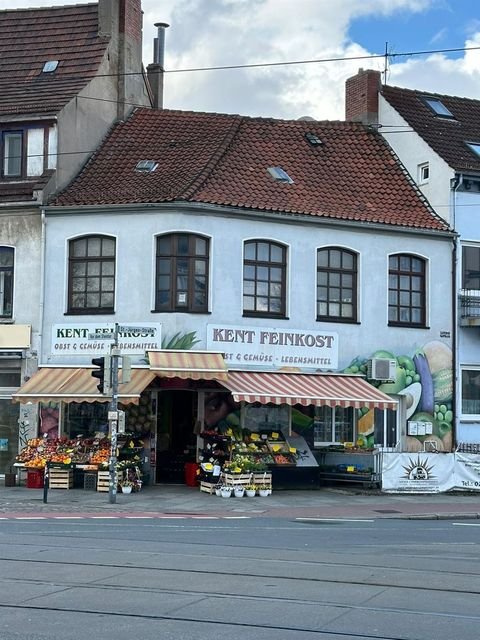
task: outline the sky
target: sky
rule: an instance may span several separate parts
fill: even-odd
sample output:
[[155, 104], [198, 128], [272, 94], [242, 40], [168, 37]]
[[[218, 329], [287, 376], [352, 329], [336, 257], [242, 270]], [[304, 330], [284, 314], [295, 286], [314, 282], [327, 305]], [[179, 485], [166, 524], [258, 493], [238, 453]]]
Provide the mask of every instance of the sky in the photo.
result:
[[[320, 120], [344, 120], [344, 82], [361, 68], [385, 70], [385, 52], [390, 53], [386, 78], [387, 84], [480, 99], [480, 14], [478, 0], [143, 0], [144, 22], [144, 65], [152, 62], [152, 48], [156, 21], [170, 24], [166, 32], [164, 104], [166, 108], [292, 119], [307, 116]], [[228, 70], [180, 71], [191, 68], [349, 58], [360, 58], [366, 56], [379, 56], [371, 59], [356, 59]], [[0, 0], [0, 9], [79, 4], [82, 0]], [[404, 56], [399, 54], [479, 47], [477, 50]]]

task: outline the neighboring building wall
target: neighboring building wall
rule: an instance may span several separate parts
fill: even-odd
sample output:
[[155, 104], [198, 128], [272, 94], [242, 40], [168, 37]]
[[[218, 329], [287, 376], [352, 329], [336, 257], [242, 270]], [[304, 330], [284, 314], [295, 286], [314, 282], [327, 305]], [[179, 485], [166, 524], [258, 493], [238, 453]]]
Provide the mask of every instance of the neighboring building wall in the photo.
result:
[[0, 329], [3, 324], [23, 324], [32, 326], [32, 350], [36, 351], [39, 347], [38, 341], [39, 329], [39, 297], [41, 289], [41, 275], [40, 262], [41, 246], [40, 242], [41, 234], [41, 219], [37, 211], [16, 213], [0, 213], [0, 244], [15, 247], [13, 316], [11, 320], [0, 321]]
[[[394, 150], [409, 173], [437, 213], [448, 222], [452, 224], [450, 212], [450, 180], [454, 178], [454, 172], [444, 160], [438, 156], [424, 140], [419, 136], [387, 101], [380, 94], [379, 99], [379, 122], [382, 126], [380, 132]], [[418, 168], [426, 163], [429, 165], [429, 176], [428, 181], [421, 182]]]
[[[463, 369], [478, 371], [480, 376], [480, 330], [478, 324], [480, 317], [470, 326], [463, 326], [460, 318], [458, 334], [458, 409], [457, 442], [480, 443], [480, 419], [462, 412], [462, 373]], [[480, 193], [472, 191], [458, 191], [455, 195], [455, 217], [456, 229], [460, 236], [458, 257], [457, 280], [457, 291], [462, 292], [462, 251], [465, 246], [480, 247], [480, 230], [478, 222], [480, 213]], [[459, 295], [459, 317], [462, 312], [462, 295]], [[477, 308], [472, 309], [474, 315], [478, 312]]]

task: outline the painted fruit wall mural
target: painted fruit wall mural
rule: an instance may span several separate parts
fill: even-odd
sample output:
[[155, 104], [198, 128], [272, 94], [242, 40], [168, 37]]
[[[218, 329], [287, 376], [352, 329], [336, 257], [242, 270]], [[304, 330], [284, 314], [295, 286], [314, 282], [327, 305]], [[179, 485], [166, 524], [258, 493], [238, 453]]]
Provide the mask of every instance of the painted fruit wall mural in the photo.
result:
[[[405, 450], [411, 452], [423, 450], [425, 440], [434, 441], [437, 451], [451, 451], [453, 443], [453, 377], [451, 348], [443, 342], [435, 340], [427, 343], [412, 355], [398, 355], [386, 350], [378, 350], [367, 358], [355, 357], [343, 373], [366, 373], [368, 358], [385, 358], [397, 361], [395, 382], [380, 383], [372, 381], [375, 386], [387, 394], [397, 394], [405, 397], [407, 421], [420, 422], [432, 422], [434, 432], [430, 435], [407, 435]], [[358, 446], [369, 446], [373, 443], [374, 411], [366, 409], [359, 410], [358, 429]]]

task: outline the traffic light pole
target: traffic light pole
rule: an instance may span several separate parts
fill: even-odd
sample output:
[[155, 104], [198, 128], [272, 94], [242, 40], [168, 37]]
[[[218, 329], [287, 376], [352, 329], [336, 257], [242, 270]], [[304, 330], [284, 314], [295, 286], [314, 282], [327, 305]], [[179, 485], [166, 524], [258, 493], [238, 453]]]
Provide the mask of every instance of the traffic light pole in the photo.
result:
[[114, 340], [110, 350], [111, 360], [111, 389], [112, 397], [109, 407], [109, 428], [111, 439], [111, 445], [109, 463], [109, 503], [113, 504], [116, 503], [117, 485], [117, 474], [116, 470], [117, 456], [118, 409], [118, 377], [120, 350], [118, 347], [118, 323], [115, 323], [114, 336]]

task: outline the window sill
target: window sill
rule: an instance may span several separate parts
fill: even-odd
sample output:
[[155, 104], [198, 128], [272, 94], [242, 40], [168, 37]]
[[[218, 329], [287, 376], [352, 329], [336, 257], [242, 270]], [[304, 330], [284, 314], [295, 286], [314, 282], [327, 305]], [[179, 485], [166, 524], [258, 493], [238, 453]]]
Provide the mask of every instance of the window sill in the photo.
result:
[[408, 328], [415, 329], [430, 330], [430, 327], [426, 325], [422, 324], [402, 323], [396, 323], [388, 322], [387, 326], [392, 327], [403, 328], [401, 329]]
[[352, 319], [345, 319], [330, 317], [317, 317], [316, 320], [317, 322], [330, 323], [350, 324], [355, 325], [360, 325], [361, 323], [360, 321]]
[[265, 318], [274, 319], [285, 320], [289, 320], [289, 317], [285, 315], [281, 314], [275, 314], [255, 313], [251, 313], [243, 312], [242, 317], [247, 318]]
[[196, 310], [178, 309], [160, 310], [156, 310], [154, 309], [150, 311], [150, 313], [155, 314], [161, 314], [159, 313], [166, 314], [180, 313], [187, 314], [194, 314], [198, 315], [201, 314], [206, 315], [210, 315], [211, 311], [204, 310], [200, 311]]
[[64, 312], [64, 316], [75, 316], [96, 315], [114, 315], [116, 311], [112, 310], [107, 310], [89, 309], [91, 310], [71, 311]]

